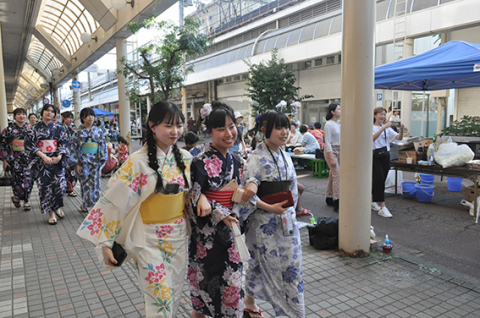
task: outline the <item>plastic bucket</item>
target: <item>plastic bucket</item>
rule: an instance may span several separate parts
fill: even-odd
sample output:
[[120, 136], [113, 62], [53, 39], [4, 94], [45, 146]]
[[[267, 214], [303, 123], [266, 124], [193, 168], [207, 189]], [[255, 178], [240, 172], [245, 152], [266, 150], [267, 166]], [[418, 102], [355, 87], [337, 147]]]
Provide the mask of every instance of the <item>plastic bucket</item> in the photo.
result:
[[403, 198], [409, 199], [414, 198], [415, 198], [415, 194], [417, 190], [416, 187], [417, 182], [403, 182], [402, 185], [403, 194]]
[[420, 202], [424, 202], [426, 203], [431, 202], [434, 195], [434, 190], [435, 186], [432, 185], [416, 184], [417, 191], [416, 192], [416, 196], [418, 201]]
[[434, 179], [434, 175], [419, 173], [420, 180], [420, 184], [423, 185], [433, 185]]
[[462, 189], [462, 184], [463, 178], [447, 177], [446, 176], [447, 182], [447, 187], [449, 191], [454, 192], [460, 192]]

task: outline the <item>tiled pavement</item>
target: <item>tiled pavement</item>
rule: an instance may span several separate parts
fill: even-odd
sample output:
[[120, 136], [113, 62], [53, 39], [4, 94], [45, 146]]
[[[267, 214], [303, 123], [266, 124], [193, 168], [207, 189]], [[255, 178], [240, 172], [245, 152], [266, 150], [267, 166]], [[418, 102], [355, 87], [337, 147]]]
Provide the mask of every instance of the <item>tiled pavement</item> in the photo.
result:
[[[32, 198], [32, 211], [28, 212], [15, 208], [10, 200], [11, 187], [0, 187], [0, 311], [0, 317], [144, 317], [142, 296], [139, 291], [135, 271], [130, 262], [115, 270], [106, 270], [99, 266], [92, 244], [79, 238], [75, 233], [84, 216], [78, 209], [80, 202], [79, 198], [66, 197], [64, 210], [67, 216], [55, 226], [47, 225], [47, 217], [39, 212], [38, 192], [35, 186]], [[316, 250], [309, 246], [306, 228], [302, 230], [306, 312], [307, 317], [480, 317], [480, 287], [457, 279], [422, 265], [415, 264], [399, 258], [394, 254], [372, 253], [369, 258], [357, 259], [342, 256], [336, 252]], [[177, 317], [190, 317], [191, 308], [186, 285], [182, 304]], [[266, 303], [260, 303], [266, 317], [273, 317], [271, 306]], [[105, 186], [107, 179], [103, 179], [101, 183]]]

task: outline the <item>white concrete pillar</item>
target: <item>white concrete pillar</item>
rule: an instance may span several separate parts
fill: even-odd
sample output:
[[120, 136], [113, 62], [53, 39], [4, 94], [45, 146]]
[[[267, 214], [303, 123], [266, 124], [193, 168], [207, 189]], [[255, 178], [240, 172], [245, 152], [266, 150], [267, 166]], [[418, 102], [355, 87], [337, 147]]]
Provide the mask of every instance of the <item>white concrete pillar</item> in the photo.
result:
[[371, 222], [371, 189], [372, 175], [373, 109], [375, 104], [374, 95], [375, 17], [376, 6], [375, 1], [367, 0], [343, 0], [343, 7], [342, 89], [341, 150], [339, 232], [339, 249], [350, 255], [361, 255], [370, 251], [369, 231]]
[[[401, 111], [400, 115], [402, 124], [407, 128], [410, 135], [412, 130], [411, 114], [412, 110], [412, 91], [404, 91], [402, 95], [402, 100]], [[404, 51], [403, 58], [413, 57], [414, 39], [409, 38], [405, 40]]]
[[8, 114], [6, 97], [5, 78], [4, 74], [3, 53], [3, 48], [2, 44], [3, 40], [1, 34], [2, 36], [2, 32], [1, 25], [0, 23], [0, 131], [2, 131], [7, 127], [8, 123]]
[[[75, 124], [77, 128], [80, 127], [81, 123], [80, 117], [81, 107], [81, 100], [80, 91], [74, 89], [73, 92], [72, 98], [74, 110]], [[78, 74], [76, 73], [72, 73], [72, 81], [78, 81]]]
[[[117, 76], [118, 80], [118, 84], [119, 116], [119, 125], [121, 135], [128, 140], [131, 140], [131, 136], [130, 113], [130, 104], [126, 94], [127, 93], [126, 86], [126, 79], [122, 73], [118, 73]], [[117, 68], [119, 71], [123, 71], [124, 67], [120, 62], [121, 58], [127, 56], [127, 47], [125, 38], [116, 38], [117, 64]], [[133, 149], [130, 146], [129, 149]]]

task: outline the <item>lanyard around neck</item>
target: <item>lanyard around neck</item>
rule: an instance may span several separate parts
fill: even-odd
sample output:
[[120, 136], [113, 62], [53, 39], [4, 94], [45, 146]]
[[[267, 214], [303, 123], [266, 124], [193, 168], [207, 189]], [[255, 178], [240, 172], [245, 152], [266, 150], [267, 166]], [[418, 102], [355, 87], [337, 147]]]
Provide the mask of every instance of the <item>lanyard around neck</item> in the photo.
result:
[[[282, 180], [282, 178], [280, 170], [276, 160], [275, 159], [272, 152], [271, 151], [269, 147], [265, 144], [277, 168], [280, 180], [281, 182]], [[282, 156], [285, 165], [286, 177], [286, 181], [288, 181], [288, 164], [281, 149], [279, 147], [279, 151]]]

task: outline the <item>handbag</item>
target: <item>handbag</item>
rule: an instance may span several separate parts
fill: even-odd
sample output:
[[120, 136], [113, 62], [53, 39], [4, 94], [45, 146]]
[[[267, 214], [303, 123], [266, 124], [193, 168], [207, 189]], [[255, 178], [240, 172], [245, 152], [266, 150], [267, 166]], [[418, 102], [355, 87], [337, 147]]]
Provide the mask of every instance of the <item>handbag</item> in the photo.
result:
[[[386, 146], [383, 146], [385, 147], [374, 149], [373, 152], [373, 157], [376, 158], [374, 157], [378, 158], [386, 156], [388, 154], [389, 154], [388, 150]], [[387, 142], [387, 140], [386, 131], [384, 130], [385, 141]]]
[[11, 186], [11, 172], [8, 170], [2, 170], [4, 171], [0, 172], [0, 186]]
[[115, 259], [117, 262], [117, 264], [112, 264], [117, 267], [122, 265], [123, 261], [126, 259], [127, 255], [127, 254], [123, 247], [119, 244], [114, 241], [112, 248], [113, 255]]
[[322, 149], [316, 149], [315, 152], [315, 158], [318, 159], [325, 159], [324, 152], [324, 150]]

